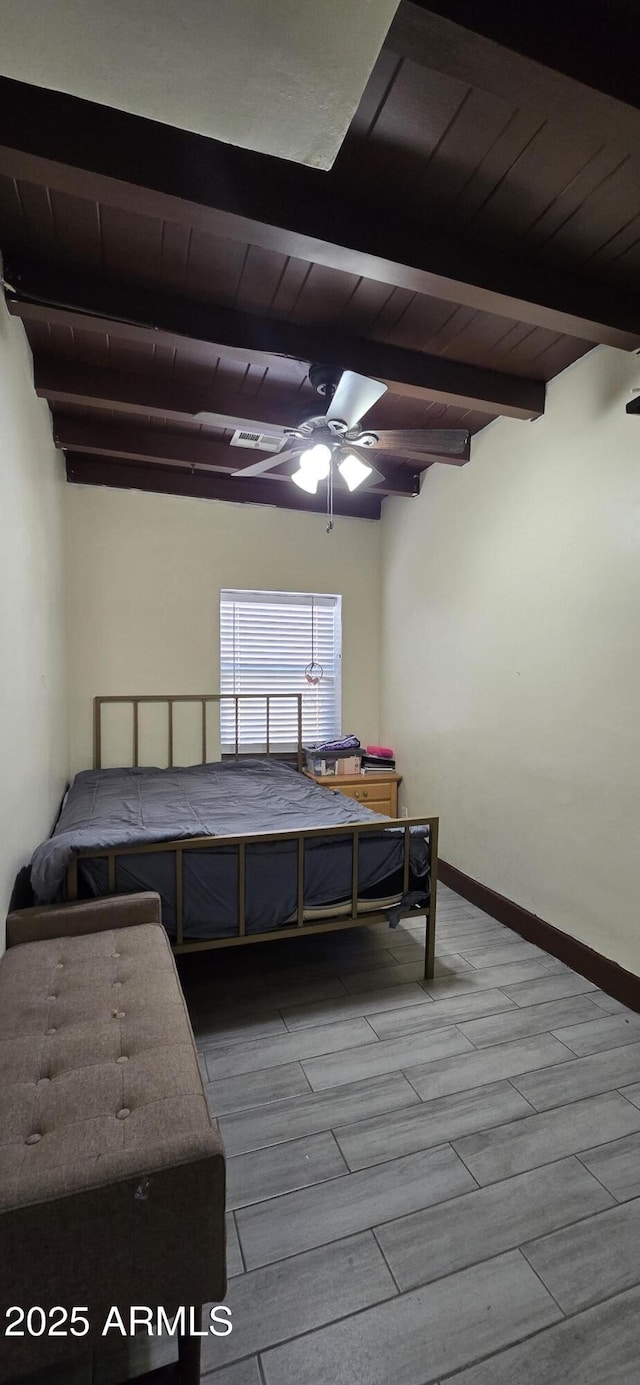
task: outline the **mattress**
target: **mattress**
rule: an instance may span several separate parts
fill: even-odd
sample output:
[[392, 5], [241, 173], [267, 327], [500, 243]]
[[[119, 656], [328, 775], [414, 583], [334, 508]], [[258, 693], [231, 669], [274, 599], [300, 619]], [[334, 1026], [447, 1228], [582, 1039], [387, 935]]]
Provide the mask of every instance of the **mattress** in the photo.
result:
[[[157, 846], [165, 841], [289, 831], [370, 821], [382, 824], [389, 821], [339, 792], [319, 786], [289, 766], [270, 758], [250, 757], [185, 768], [135, 768], [86, 771], [74, 776], [53, 835], [36, 850], [32, 860], [32, 883], [37, 900], [44, 902], [60, 897], [68, 865], [80, 851], [79, 882], [81, 894], [109, 895], [107, 860], [89, 855], [92, 849]], [[183, 853], [183, 932], [185, 940], [234, 936], [237, 931], [238, 891], [238, 847], [205, 847]], [[252, 843], [246, 847], [246, 933], [269, 932], [295, 919], [297, 908], [297, 849], [295, 841]], [[304, 887], [305, 916], [310, 919], [338, 907], [352, 896], [352, 839], [330, 836], [308, 842], [305, 848]], [[399, 830], [364, 833], [360, 839], [358, 896], [370, 907], [386, 907], [401, 898], [404, 832]], [[116, 858], [116, 893], [155, 889], [162, 897], [163, 921], [171, 937], [176, 933], [174, 852], [137, 850], [136, 854]], [[428, 828], [411, 829], [411, 902], [426, 902], [429, 886]]]

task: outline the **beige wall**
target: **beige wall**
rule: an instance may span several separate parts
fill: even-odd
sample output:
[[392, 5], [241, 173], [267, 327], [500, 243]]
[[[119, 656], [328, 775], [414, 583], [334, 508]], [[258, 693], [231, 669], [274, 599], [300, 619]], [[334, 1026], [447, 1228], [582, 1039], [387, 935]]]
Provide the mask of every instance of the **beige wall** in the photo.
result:
[[25, 82], [62, 91], [238, 145], [326, 169], [332, 167], [397, 8], [398, 0], [347, 0], [280, 0], [137, 0], [1, 0], [0, 72]]
[[471, 463], [464, 468], [432, 467], [416, 502], [387, 502], [383, 524], [383, 660], [382, 727], [399, 752], [411, 812], [427, 809], [441, 814], [441, 855], [455, 866], [636, 972], [640, 970], [640, 420], [624, 414], [631, 388], [640, 386], [640, 362], [632, 355], [601, 347], [551, 384], [545, 418], [533, 423], [499, 420], [476, 440]]
[[326, 535], [324, 517], [274, 509], [70, 485], [66, 490], [68, 547], [67, 564], [69, 637], [70, 719], [73, 770], [84, 768], [91, 764], [91, 702], [95, 694], [216, 692], [219, 686], [219, 593], [221, 587], [314, 591], [342, 594], [343, 636], [342, 703], [344, 729], [374, 741], [379, 731], [379, 590], [380, 524], [338, 517], [334, 533]]
[[28, 861], [32, 849], [51, 831], [65, 785], [68, 766], [64, 673], [65, 653], [63, 580], [63, 460], [53, 447], [49, 408], [33, 394], [31, 357], [21, 323], [10, 318], [0, 294], [0, 922], [0, 949], [4, 939], [4, 917], [17, 871]]

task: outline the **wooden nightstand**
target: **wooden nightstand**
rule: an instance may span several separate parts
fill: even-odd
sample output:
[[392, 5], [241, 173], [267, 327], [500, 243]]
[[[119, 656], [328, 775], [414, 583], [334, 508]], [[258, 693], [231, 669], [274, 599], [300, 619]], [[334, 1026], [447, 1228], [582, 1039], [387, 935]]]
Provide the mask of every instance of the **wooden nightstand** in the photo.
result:
[[384, 771], [369, 773], [365, 775], [359, 774], [327, 776], [315, 775], [305, 769], [303, 773], [317, 784], [340, 792], [360, 802], [368, 809], [394, 818], [398, 817], [398, 787], [402, 780], [402, 776], [396, 772]]

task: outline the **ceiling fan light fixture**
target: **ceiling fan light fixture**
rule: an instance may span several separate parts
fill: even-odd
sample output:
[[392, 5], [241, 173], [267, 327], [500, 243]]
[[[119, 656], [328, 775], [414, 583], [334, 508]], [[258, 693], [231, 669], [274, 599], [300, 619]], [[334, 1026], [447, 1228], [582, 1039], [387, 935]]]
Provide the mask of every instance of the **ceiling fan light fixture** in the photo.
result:
[[302, 452], [299, 459], [301, 469], [306, 475], [315, 477], [317, 481], [325, 479], [329, 474], [331, 463], [331, 450], [326, 444], [320, 443]]
[[314, 470], [309, 467], [301, 467], [293, 473], [291, 478], [294, 483], [301, 489], [312, 495], [317, 494], [318, 484], [320, 479]]
[[358, 487], [372, 474], [373, 468], [367, 465], [353, 453], [349, 453], [338, 462], [338, 469], [350, 492], [354, 491]]

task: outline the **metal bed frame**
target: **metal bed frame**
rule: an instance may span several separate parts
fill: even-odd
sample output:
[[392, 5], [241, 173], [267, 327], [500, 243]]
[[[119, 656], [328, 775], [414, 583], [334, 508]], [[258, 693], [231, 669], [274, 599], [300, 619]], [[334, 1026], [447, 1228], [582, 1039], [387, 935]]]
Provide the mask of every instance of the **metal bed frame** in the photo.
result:
[[[404, 842], [402, 897], [408, 893], [410, 880], [410, 829], [416, 825], [430, 828], [430, 895], [427, 907], [403, 909], [398, 917], [409, 918], [426, 913], [425, 978], [433, 978], [434, 964], [439, 818], [425, 814], [418, 817], [385, 820], [384, 824], [367, 822], [297, 830], [223, 836], [186, 838], [131, 846], [87, 849], [76, 854], [67, 870], [65, 894], [68, 901], [78, 899], [78, 862], [83, 858], [107, 858], [108, 892], [116, 894], [116, 860], [138, 854], [173, 853], [175, 860], [176, 953], [195, 952], [368, 925], [387, 920], [387, 913], [358, 898], [360, 836], [369, 833], [402, 829]], [[209, 851], [232, 846], [238, 846], [238, 903], [237, 934], [227, 937], [185, 942], [183, 928], [183, 867], [185, 854], [205, 849]], [[283, 752], [271, 747], [271, 703], [284, 698], [297, 701], [297, 731], [296, 762], [298, 771], [302, 770], [302, 694], [248, 694], [158, 695], [94, 697], [94, 768], [102, 768], [103, 746], [102, 708], [108, 704], [128, 704], [132, 709], [132, 765], [138, 768], [140, 736], [139, 705], [158, 702], [167, 706], [167, 766], [174, 767], [174, 708], [176, 704], [201, 703], [201, 763], [207, 762], [207, 706], [229, 700], [235, 703], [235, 740], [233, 758], [242, 758], [239, 737], [239, 705], [243, 700], [260, 699], [266, 702], [266, 754], [281, 757]], [[246, 934], [246, 847], [286, 841], [297, 843], [297, 892], [296, 923], [261, 933]], [[337, 836], [352, 838], [352, 883], [350, 904], [345, 900], [345, 914], [336, 915], [334, 905], [324, 917], [305, 920], [303, 885], [305, 845], [308, 841]]]

